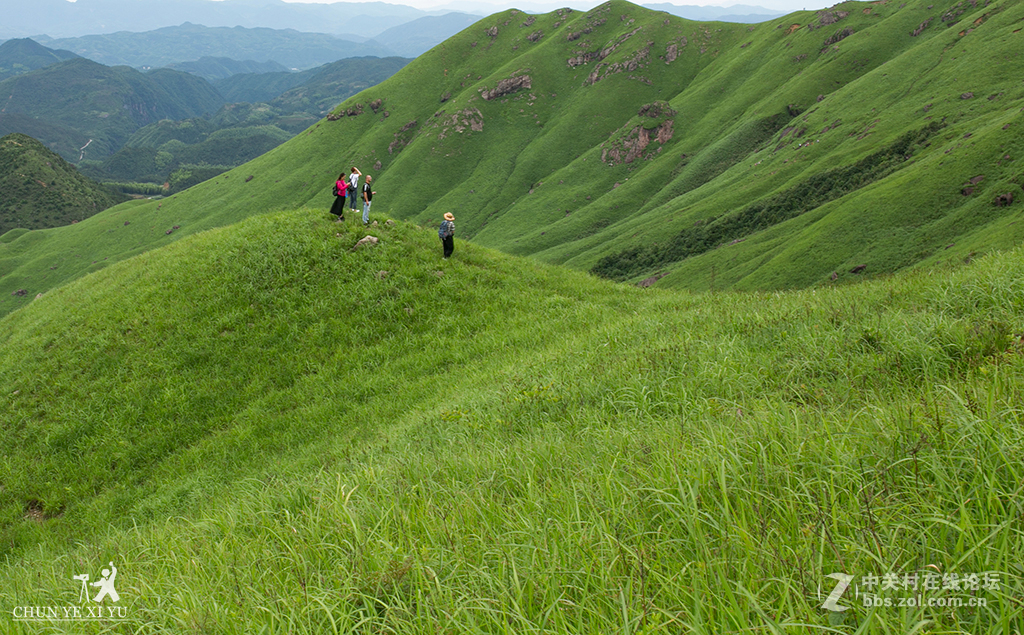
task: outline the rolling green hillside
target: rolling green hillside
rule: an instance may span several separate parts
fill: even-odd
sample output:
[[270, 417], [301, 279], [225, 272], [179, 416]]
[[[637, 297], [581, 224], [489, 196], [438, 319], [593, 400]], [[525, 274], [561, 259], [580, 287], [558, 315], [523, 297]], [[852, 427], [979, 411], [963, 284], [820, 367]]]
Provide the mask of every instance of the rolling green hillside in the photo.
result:
[[[461, 237], [514, 253], [626, 280], [697, 289], [779, 289], [829, 284], [893, 272], [920, 263], [957, 262], [1019, 242], [1024, 129], [1017, 120], [1024, 102], [1020, 48], [1024, 4], [1010, 2], [944, 7], [917, 0], [907, 3], [850, 3], [756, 25], [694, 23], [617, 1], [584, 13], [565, 10], [536, 17], [513, 11], [492, 16], [419, 57], [392, 78], [349, 99], [328, 119], [252, 163], [172, 200], [123, 210], [142, 219], [174, 216], [183, 233], [231, 223], [254, 213], [305, 205], [328, 208], [330, 180], [345, 166], [355, 164], [376, 177], [378, 210], [422, 223], [455, 212]], [[103, 220], [68, 232], [10, 242], [0, 256], [17, 278], [41, 291], [86, 272], [96, 263], [115, 261], [168, 240], [154, 226], [150, 234], [106, 233]], [[37, 264], [81, 251], [87, 243], [88, 259], [43, 282]]]
[[[217, 633], [701, 633], [1016, 633], [1024, 618], [1020, 561], [1024, 441], [1020, 405], [1024, 373], [1024, 251], [986, 258], [971, 266], [856, 285], [786, 293], [703, 293], [636, 289], [458, 241], [454, 260], [443, 261], [433, 228], [382, 224], [369, 230], [379, 245], [353, 249], [368, 230], [309, 208], [271, 214], [195, 235], [84, 277], [0, 320], [0, 555], [0, 627], [6, 633], [194, 632]], [[115, 620], [25, 622], [23, 607], [90, 607], [74, 577], [109, 565], [118, 568]], [[835, 571], [857, 576], [840, 612], [823, 609]], [[871, 587], [881, 598], [916, 600], [908, 607], [867, 607], [863, 595]], [[891, 577], [920, 580], [921, 594], [877, 586]], [[107, 213], [121, 221], [128, 207]]]
[[82, 176], [74, 167], [34, 139], [25, 135], [12, 134], [0, 138], [0, 209], [0, 236], [14, 229], [30, 230], [61, 226], [76, 223], [105, 209], [124, 201], [125, 197], [119, 196]]
[[[923, 261], [966, 258], [973, 251], [1016, 243], [1023, 229], [1016, 221], [1021, 197], [1021, 154], [1024, 132], [1018, 121], [1024, 98], [1019, 50], [1024, 6], [1011, 2], [949, 7], [915, 3], [846, 4], [753, 26], [689, 23], [613, 2], [582, 15], [527, 16], [509, 13], [486, 20], [407, 68], [402, 82], [385, 83], [358, 97], [362, 104], [381, 98], [391, 117], [348, 116], [342, 125], [361, 140], [350, 156], [360, 166], [381, 161], [379, 190], [397, 173], [402, 187], [384, 191], [393, 214], [422, 220], [455, 210], [465, 232], [484, 245], [589, 270], [608, 258], [625, 265], [617, 279], [636, 280], [668, 272], [660, 284], [695, 288], [789, 288], [888, 272]], [[692, 239], [705, 247], [689, 252], [675, 247]]]
[[[0, 113], [0, 132], [16, 132], [22, 118], [29, 117], [42, 124], [36, 138], [63, 154], [67, 160], [80, 161], [83, 157], [100, 158], [108, 156], [121, 147], [133, 132], [146, 125], [162, 119], [183, 119], [215, 111], [223, 104], [223, 100], [209, 82], [182, 72], [162, 68], [147, 75], [126, 67], [111, 68], [84, 58], [76, 58], [0, 82], [0, 91], [5, 101]], [[87, 138], [87, 145], [67, 153], [64, 133], [68, 128]]]

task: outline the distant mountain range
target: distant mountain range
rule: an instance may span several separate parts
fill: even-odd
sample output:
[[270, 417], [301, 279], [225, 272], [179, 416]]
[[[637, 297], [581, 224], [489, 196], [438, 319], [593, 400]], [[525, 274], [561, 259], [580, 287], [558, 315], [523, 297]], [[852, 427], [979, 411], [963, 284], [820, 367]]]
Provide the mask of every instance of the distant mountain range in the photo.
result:
[[[105, 182], [116, 181], [124, 187], [141, 182], [187, 186], [267, 152], [319, 120], [344, 99], [390, 77], [410, 61], [405, 58], [348, 58], [301, 72], [288, 72], [276, 63], [241, 62], [226, 58], [207, 58], [177, 65], [181, 70], [162, 68], [144, 73], [126, 66], [108, 67], [70, 53], [51, 50], [30, 40], [13, 40], [0, 46], [0, 66], [22, 74], [0, 81], [0, 92], [9, 96], [0, 109], [0, 134], [19, 133], [32, 136], [77, 165], [87, 175]], [[188, 178], [175, 180], [175, 171], [188, 171]], [[232, 74], [212, 83], [204, 77]], [[33, 71], [28, 68], [49, 62], [48, 66]], [[70, 54], [70, 60], [55, 61]], [[140, 193], [131, 188], [122, 191]]]
[[[125, 65], [144, 69], [168, 66], [190, 70], [180, 66], [204, 58], [228, 58], [232, 60], [250, 60], [264, 64], [279, 63], [283, 68], [266, 68], [262, 70], [309, 69], [344, 58], [361, 57], [415, 57], [476, 22], [479, 17], [466, 14], [454, 13], [441, 16], [421, 18], [378, 34], [376, 38], [351, 40], [320, 32], [313, 33], [284, 29], [229, 27], [210, 27], [189, 23], [139, 33], [123, 32], [58, 39], [42, 36], [33, 38], [47, 47], [62, 49], [107, 65]], [[196, 73], [212, 79], [234, 74], [238, 69], [221, 68], [211, 73], [207, 71]]]
[[393, 55], [414, 58], [425, 52], [480, 20], [479, 15], [455, 12], [443, 15], [423, 17], [391, 28], [373, 37], [373, 41], [393, 51]]
[[390, 49], [373, 41], [358, 43], [323, 33], [305, 33], [293, 30], [233, 27], [208, 27], [196, 24], [186, 23], [179, 26], [167, 27], [140, 33], [122, 32], [62, 39], [36, 38], [39, 43], [51, 48], [62, 48], [109, 66], [125, 65], [143, 69], [156, 68], [206, 57], [219, 57], [260, 62], [272, 61], [291, 69], [308, 69], [348, 57], [372, 56], [385, 57], [395, 55]]
[[58, 38], [123, 31], [148, 31], [188, 21], [213, 27], [269, 27], [302, 31], [357, 35], [370, 38], [390, 28], [434, 13], [403, 5], [378, 2], [303, 3], [278, 0], [165, 0], [147, 3], [143, 11], [136, 0], [78, 0], [72, 3], [65, 0], [0, 0], [0, 15], [4, 16], [0, 29], [0, 38], [27, 37], [43, 34]]
[[[143, 126], [164, 119], [183, 119], [215, 112], [223, 105], [223, 98], [207, 81], [184, 72], [165, 69], [145, 73], [126, 67], [111, 68], [84, 58], [76, 58], [0, 81], [0, 94], [7, 96], [0, 114], [0, 134], [22, 132], [33, 135], [67, 158], [78, 159], [87, 152], [89, 156], [106, 156], [120, 148], [131, 134]], [[26, 130], [21, 124], [27, 118], [41, 124], [37, 130]], [[82, 135], [70, 140], [62, 134], [67, 128]]]
[[[84, 161], [80, 166], [85, 174], [104, 181], [161, 183], [168, 181], [175, 190], [196, 183], [216, 174], [187, 166], [203, 165], [216, 167], [218, 173], [252, 159], [274, 148], [315, 123], [342, 100], [388, 78], [411, 61], [404, 58], [358, 58], [343, 60], [301, 73], [273, 73], [238, 75], [223, 81], [235, 83], [234, 94], [241, 94], [246, 90], [257, 91], [268, 83], [279, 92], [271, 98], [256, 100], [267, 103], [228, 103], [213, 116], [174, 121], [165, 120], [150, 124], [137, 130], [120, 150], [101, 161]], [[178, 183], [176, 173], [180, 170], [188, 171], [199, 180]], [[298, 78], [300, 84], [281, 91], [280, 79]]]

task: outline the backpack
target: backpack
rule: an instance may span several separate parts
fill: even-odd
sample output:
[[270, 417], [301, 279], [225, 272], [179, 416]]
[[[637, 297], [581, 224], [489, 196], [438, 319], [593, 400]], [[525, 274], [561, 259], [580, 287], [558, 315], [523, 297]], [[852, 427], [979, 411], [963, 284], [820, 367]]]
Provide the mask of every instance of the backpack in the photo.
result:
[[343, 182], [344, 189], [340, 189], [336, 181], [333, 187], [333, 192], [334, 196], [338, 197], [345, 196], [348, 187], [347, 183]]

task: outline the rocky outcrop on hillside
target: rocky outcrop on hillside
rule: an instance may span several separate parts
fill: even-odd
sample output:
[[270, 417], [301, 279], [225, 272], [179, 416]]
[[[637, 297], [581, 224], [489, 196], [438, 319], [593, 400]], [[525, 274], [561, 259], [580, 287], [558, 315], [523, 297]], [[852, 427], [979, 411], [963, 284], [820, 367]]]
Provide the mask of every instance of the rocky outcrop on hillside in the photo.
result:
[[474, 132], [483, 132], [484, 120], [482, 113], [477, 108], [466, 108], [450, 115], [446, 115], [443, 111], [435, 114], [438, 121], [434, 126], [442, 128], [438, 134], [438, 139], [441, 140], [445, 138], [453, 131], [460, 134], [468, 130]]
[[[669, 106], [667, 102], [655, 102], [641, 107], [636, 116], [642, 119], [638, 123], [635, 117], [618, 135], [614, 135], [607, 145], [602, 145], [602, 161], [611, 164], [628, 164], [642, 157], [653, 140], [662, 146], [672, 139], [674, 132], [674, 118], [678, 113]], [[643, 121], [651, 118], [654, 122]]]
[[594, 51], [582, 51], [567, 60], [567, 65], [572, 68], [588, 64], [593, 61], [602, 61], [613, 53], [624, 43], [642, 29], [638, 26], [637, 28], [619, 37], [613, 45]]
[[531, 88], [532, 84], [530, 76], [525, 74], [513, 76], [499, 81], [497, 85], [493, 90], [485, 89], [481, 90], [481, 97], [486, 101], [490, 101], [517, 92], [517, 91]]
[[401, 149], [410, 143], [413, 137], [413, 132], [418, 125], [417, 121], [413, 120], [402, 127], [399, 131], [394, 134], [394, 140], [388, 145], [388, 153], [393, 154]]

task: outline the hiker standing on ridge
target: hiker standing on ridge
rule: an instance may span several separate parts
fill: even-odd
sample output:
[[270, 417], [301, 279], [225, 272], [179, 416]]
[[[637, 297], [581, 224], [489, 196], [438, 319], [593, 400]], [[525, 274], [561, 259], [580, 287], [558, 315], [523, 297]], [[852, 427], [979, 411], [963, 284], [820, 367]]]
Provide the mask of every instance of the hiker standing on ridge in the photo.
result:
[[454, 216], [450, 213], [444, 213], [444, 220], [439, 227], [438, 234], [442, 242], [444, 254], [443, 256], [446, 260], [452, 255], [454, 248]]
[[357, 201], [359, 194], [359, 187], [358, 183], [361, 172], [353, 165], [349, 179], [350, 205], [350, 209], [353, 213], [357, 213]]
[[346, 193], [348, 185], [345, 174], [343, 171], [339, 176], [334, 186], [334, 194], [335, 198], [331, 210], [331, 214], [338, 216], [337, 222], [344, 222], [344, 210], [346, 202]]
[[371, 185], [373, 176], [367, 175], [363, 188], [363, 217], [362, 217], [364, 225], [369, 225], [369, 210], [371, 205], [372, 197], [376, 192], [372, 191]]

